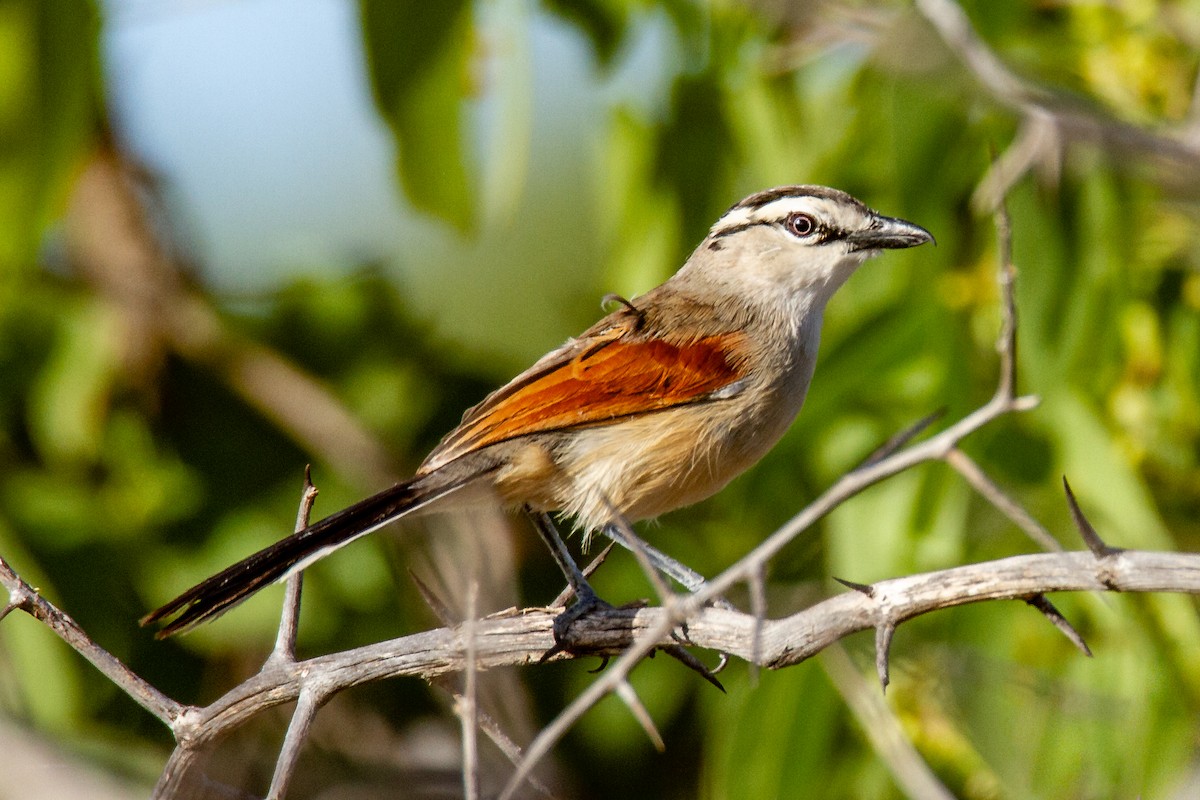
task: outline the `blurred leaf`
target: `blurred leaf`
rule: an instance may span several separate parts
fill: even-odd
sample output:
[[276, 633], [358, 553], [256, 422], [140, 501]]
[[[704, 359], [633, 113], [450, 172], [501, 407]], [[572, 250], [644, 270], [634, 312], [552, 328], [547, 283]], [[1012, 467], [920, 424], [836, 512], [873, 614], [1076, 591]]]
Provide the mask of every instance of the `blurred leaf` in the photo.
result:
[[726, 696], [701, 696], [712, 724], [724, 734], [707, 738], [702, 777], [704, 798], [823, 798], [844, 796], [867, 797], [857, 791], [842, 795], [837, 792], [835, 778], [840, 772], [844, 783], [850, 766], [847, 718], [840, 700], [817, 664], [807, 663], [787, 674], [763, 672], [756, 686], [746, 679], [743, 670], [723, 676], [730, 694]]
[[96, 459], [44, 467], [32, 466], [11, 470], [0, 487], [6, 508], [14, 521], [20, 524], [27, 539], [51, 551], [68, 550], [88, 544], [112, 544], [121, 539], [141, 537], [148, 528], [171, 524], [189, 518], [199, 506], [201, 489], [192, 470], [172, 454], [161, 452], [143, 418], [125, 409], [113, 413], [104, 425]]
[[97, 36], [100, 18], [92, 2], [76, 0], [46, 3], [35, 0], [3, 0], [0, 4], [0, 274], [32, 265], [44, 231], [58, 213], [78, 158], [97, 128], [98, 114], [95, 107], [98, 79]]
[[548, 10], [574, 24], [589, 38], [598, 61], [603, 68], [610, 66], [618, 49], [624, 42], [629, 22], [629, 5], [623, 2], [608, 0], [546, 0], [545, 5]]
[[31, 433], [43, 457], [49, 460], [77, 461], [94, 459], [97, 455], [104, 429], [109, 397], [120, 366], [120, 319], [107, 304], [83, 302], [63, 311], [62, 328], [53, 351], [32, 391], [30, 401]]
[[681, 251], [685, 252], [703, 236], [721, 209], [729, 205], [723, 188], [736, 155], [737, 145], [726, 119], [720, 84], [715, 74], [681, 75], [672, 87], [670, 117], [658, 133], [654, 165], [656, 182], [669, 188], [676, 196], [682, 216]]
[[463, 129], [463, 103], [470, 90], [469, 59], [473, 51], [471, 4], [462, 0], [423, 2], [419, 0], [359, 0], [367, 59], [375, 103], [399, 143], [398, 172], [404, 191], [416, 209], [439, 216], [463, 231], [472, 230], [476, 204], [466, 162], [467, 143]]
[[12, 710], [41, 728], [63, 735], [69, 734], [77, 723], [84, 690], [80, 674], [80, 660], [73, 650], [39, 623], [19, 612], [5, 621], [4, 662], [11, 671], [12, 690], [15, 695]]

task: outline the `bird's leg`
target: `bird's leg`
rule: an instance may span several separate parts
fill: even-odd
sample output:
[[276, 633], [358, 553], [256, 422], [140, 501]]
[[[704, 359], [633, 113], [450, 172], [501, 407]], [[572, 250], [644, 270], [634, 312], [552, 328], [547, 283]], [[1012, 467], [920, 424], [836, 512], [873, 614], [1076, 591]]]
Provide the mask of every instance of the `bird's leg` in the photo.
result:
[[[548, 514], [526, 508], [535, 528], [546, 543], [576, 596], [576, 602], [555, 618], [553, 631], [556, 644], [539, 659], [544, 662], [559, 652], [572, 649], [569, 630], [574, 621], [598, 609], [612, 609], [611, 605], [598, 596], [572, 557]], [[703, 576], [662, 553], [645, 545], [638, 539], [655, 568], [679, 582], [692, 593], [705, 584]], [[728, 661], [723, 653], [717, 670], [711, 670], [679, 645], [667, 645], [659, 649], [698, 673], [717, 688], [724, 692], [724, 688], [715, 675]], [[639, 545], [631, 541], [632, 532], [621, 531], [616, 524], [605, 527], [605, 534], [631, 551]], [[605, 667], [609, 658], [605, 656], [597, 671]], [[722, 598], [718, 600], [728, 605]]]
[[548, 513], [544, 512], [535, 512], [526, 506], [526, 511], [538, 533], [549, 548], [556, 563], [579, 601], [595, 598], [595, 593], [570, 553]]
[[536, 512], [526, 508], [535, 528], [547, 546], [575, 595], [577, 601], [555, 618], [554, 629], [555, 646], [543, 656], [542, 661], [559, 652], [569, 649], [571, 645], [568, 634], [570, 626], [578, 619], [595, 610], [612, 606], [600, 599], [574, 560], [547, 512]]
[[[693, 594], [704, 588], [707, 582], [705, 577], [685, 564], [662, 552], [640, 538], [635, 542], [629, 538], [636, 535], [629, 526], [611, 523], [602, 528], [602, 533], [617, 544], [631, 551], [640, 550], [644, 553], [655, 569], [674, 580]], [[732, 605], [723, 597], [717, 597], [711, 602], [716, 608], [733, 609]]]
[[619, 545], [633, 552], [640, 550], [645, 554], [650, 562], [658, 571], [674, 580], [690, 592], [695, 593], [704, 587], [706, 583], [704, 576], [689, 567], [652, 546], [643, 540], [632, 541], [630, 537], [634, 535], [628, 527], [610, 523], [601, 530], [603, 534]]

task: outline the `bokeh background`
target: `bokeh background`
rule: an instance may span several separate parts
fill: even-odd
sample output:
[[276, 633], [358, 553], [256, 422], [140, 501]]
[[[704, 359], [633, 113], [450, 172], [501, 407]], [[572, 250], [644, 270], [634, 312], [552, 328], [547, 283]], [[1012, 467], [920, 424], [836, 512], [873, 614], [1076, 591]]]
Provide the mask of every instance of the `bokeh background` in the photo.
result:
[[[831, 304], [816, 380], [801, 419], [764, 462], [712, 500], [646, 527], [652, 541], [709, 575], [727, 566], [896, 430], [941, 407], [954, 419], [987, 399], [996, 383], [996, 241], [988, 206], [1008, 188], [1020, 285], [1020, 388], [1043, 397], [1038, 410], [995, 424], [966, 442], [966, 451], [1070, 548], [1078, 547], [1058, 484], [1065, 473], [1101, 534], [1117, 546], [1192, 551], [1200, 544], [1200, 2], [1058, 0], [1018, 3], [617, 0], [359, 0], [0, 0], [0, 554], [111, 651], [178, 701], [207, 703], [255, 671], [273, 641], [280, 591], [269, 591], [195, 634], [159, 644], [135, 620], [185, 587], [290, 530], [307, 462], [321, 491], [316, 513], [328, 513], [409, 472], [470, 403], [594, 319], [605, 292], [635, 296], [670, 275], [723, 209], [753, 190], [794, 181], [832, 184], [934, 231], [939, 246], [891, 254], [862, 270]], [[1200, 785], [1200, 618], [1190, 597], [1055, 597], [1096, 653], [1087, 660], [1035, 612], [1017, 603], [943, 611], [900, 628], [886, 705], [940, 782], [960, 798], [1194, 797]], [[667, 658], [646, 662], [633, 679], [669, 744], [659, 755], [615, 699], [593, 710], [559, 748], [545, 778], [563, 797], [902, 797], [902, 788], [847, 697], [872, 689], [871, 636], [860, 635], [835, 654], [757, 678], [735, 662], [722, 696]], [[171, 747], [169, 733], [36, 622], [15, 613], [0, 626], [0, 797], [144, 797]], [[545, 603], [559, 590], [552, 565], [520, 522], [478, 518], [463, 525], [405, 525], [309, 570], [299, 648], [311, 655], [436, 626], [408, 574], [413, 570], [455, 604], [467, 564], [488, 566], [491, 607]], [[831, 575], [864, 582], [1037, 549], [947, 467], [933, 464], [900, 476], [849, 502], [775, 560], [768, 580], [771, 615], [782, 615], [838, 590]], [[321, 712], [293, 797], [453, 797], [458, 790], [458, 727], [443, 689], [400, 680], [345, 693]], [[588, 660], [490, 675], [489, 701], [520, 744], [592, 680]], [[242, 790], [264, 792], [287, 716], [259, 719], [213, 757], [213, 775]], [[617, 555], [599, 573], [598, 588], [615, 603], [652, 594], [629, 556]], [[964, 56], [942, 33], [960, 8], [985, 49]], [[504, 778], [504, 758], [485, 751], [485, 786]]]

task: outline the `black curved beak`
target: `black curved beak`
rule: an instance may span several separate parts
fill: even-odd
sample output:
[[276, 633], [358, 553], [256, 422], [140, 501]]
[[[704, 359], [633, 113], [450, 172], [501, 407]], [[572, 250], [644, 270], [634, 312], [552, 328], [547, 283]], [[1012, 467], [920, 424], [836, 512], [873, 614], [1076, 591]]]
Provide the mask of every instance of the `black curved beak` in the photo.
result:
[[872, 249], [901, 249], [913, 247], [930, 242], [936, 245], [936, 241], [931, 233], [919, 225], [902, 219], [876, 215], [869, 227], [849, 234], [845, 238], [853, 251]]

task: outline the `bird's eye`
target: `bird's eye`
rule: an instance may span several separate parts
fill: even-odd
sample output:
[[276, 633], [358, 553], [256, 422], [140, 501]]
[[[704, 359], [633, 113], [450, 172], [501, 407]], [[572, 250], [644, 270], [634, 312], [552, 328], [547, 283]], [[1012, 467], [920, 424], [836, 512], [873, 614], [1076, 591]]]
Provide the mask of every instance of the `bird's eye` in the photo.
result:
[[786, 220], [786, 227], [789, 232], [798, 237], [806, 237], [813, 233], [817, 227], [816, 222], [812, 216], [802, 213], [791, 213]]

